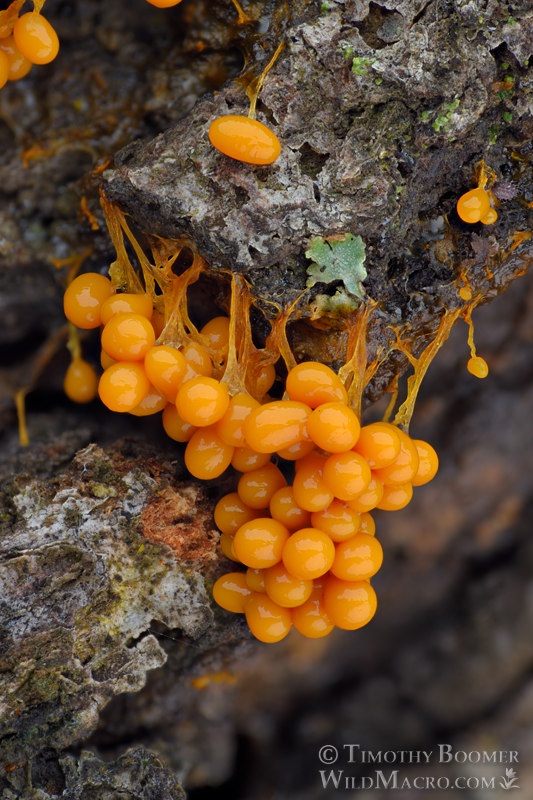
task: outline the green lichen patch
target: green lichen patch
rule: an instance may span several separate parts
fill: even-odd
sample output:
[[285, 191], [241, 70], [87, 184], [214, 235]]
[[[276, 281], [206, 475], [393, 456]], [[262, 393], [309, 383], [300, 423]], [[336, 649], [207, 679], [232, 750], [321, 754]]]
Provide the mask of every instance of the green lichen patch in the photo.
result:
[[368, 276], [364, 266], [365, 254], [365, 246], [361, 237], [346, 233], [327, 238], [315, 237], [311, 240], [310, 248], [306, 252], [306, 257], [315, 262], [307, 268], [307, 287], [311, 289], [317, 282], [330, 283], [341, 280], [346, 290], [355, 297], [362, 299], [364, 290], [361, 283]]

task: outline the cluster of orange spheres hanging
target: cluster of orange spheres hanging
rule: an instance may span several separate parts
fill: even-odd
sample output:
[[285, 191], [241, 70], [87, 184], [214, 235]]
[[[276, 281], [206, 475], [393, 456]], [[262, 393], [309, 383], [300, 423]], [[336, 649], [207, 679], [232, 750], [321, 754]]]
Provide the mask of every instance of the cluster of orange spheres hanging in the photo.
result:
[[[397, 510], [405, 507], [412, 497], [413, 487], [427, 483], [436, 474], [439, 459], [430, 444], [414, 440], [391, 423], [378, 422], [363, 426], [348, 404], [344, 386], [333, 371], [318, 362], [304, 362], [291, 369], [286, 380], [286, 393], [290, 399], [265, 403], [247, 414], [243, 426], [245, 448], [268, 459], [265, 464], [243, 471], [235, 492], [223, 497], [215, 508], [215, 522], [221, 532], [221, 546], [226, 556], [247, 567], [247, 572], [231, 572], [218, 579], [212, 592], [217, 603], [228, 611], [245, 614], [248, 625], [255, 637], [267, 643], [283, 639], [293, 627], [308, 638], [322, 638], [335, 628], [354, 630], [370, 622], [377, 608], [376, 594], [370, 582], [381, 566], [383, 556], [370, 512], [374, 509]], [[290, 485], [281, 469], [270, 460], [274, 456], [282, 463], [293, 462], [294, 476]]]
[[[416, 441], [390, 423], [378, 422], [361, 427], [358, 417], [348, 405], [346, 389], [334, 371], [319, 362], [303, 362], [288, 371], [284, 399], [261, 403], [245, 391], [231, 396], [225, 383], [212, 378], [213, 361], [206, 349], [194, 341], [180, 348], [155, 344], [162, 324], [153, 311], [152, 298], [142, 294], [115, 293], [109, 280], [98, 273], [86, 273], [74, 279], [64, 295], [65, 316], [82, 329], [101, 328], [103, 375], [99, 376], [80, 356], [74, 358], [65, 378], [65, 391], [73, 400], [84, 401], [97, 391], [104, 404], [113, 411], [144, 415], [162, 413], [163, 428], [172, 439], [186, 444], [185, 463], [192, 476], [202, 479], [218, 478], [230, 465], [241, 475], [235, 491], [221, 498], [215, 509], [215, 522], [221, 533], [220, 544], [225, 555], [246, 567], [247, 572], [232, 572], [219, 578], [214, 587], [214, 599], [225, 610], [245, 614], [252, 633], [263, 642], [279, 642], [293, 627], [311, 639], [325, 636], [335, 627], [352, 630], [367, 624], [376, 611], [376, 595], [369, 581], [381, 566], [383, 556], [370, 512], [375, 508], [393, 510], [405, 507], [412, 497], [413, 487], [426, 483], [436, 474], [438, 463], [435, 451], [426, 442]], [[200, 331], [219, 366], [228, 359], [229, 318], [216, 316]], [[259, 375], [261, 396], [272, 386], [275, 376], [273, 366]]]
[[57, 55], [59, 48], [59, 41], [56, 31], [50, 23], [40, 12], [32, 11], [23, 14], [16, 18], [13, 25], [9, 24], [0, 25], [0, 88], [4, 86], [8, 80], [12, 81], [20, 79], [26, 76], [34, 64], [41, 65], [50, 63]]

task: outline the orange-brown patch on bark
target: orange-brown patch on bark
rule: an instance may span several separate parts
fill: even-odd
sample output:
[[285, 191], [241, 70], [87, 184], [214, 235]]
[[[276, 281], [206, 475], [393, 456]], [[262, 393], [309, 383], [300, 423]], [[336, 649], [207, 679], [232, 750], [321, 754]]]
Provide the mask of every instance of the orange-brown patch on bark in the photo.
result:
[[211, 522], [211, 514], [206, 512], [208, 508], [206, 498], [198, 491], [190, 486], [178, 490], [168, 487], [161, 490], [158, 494], [143, 510], [141, 517], [142, 532], [149, 540], [166, 544], [172, 549], [181, 562], [203, 562], [215, 560], [218, 537]]

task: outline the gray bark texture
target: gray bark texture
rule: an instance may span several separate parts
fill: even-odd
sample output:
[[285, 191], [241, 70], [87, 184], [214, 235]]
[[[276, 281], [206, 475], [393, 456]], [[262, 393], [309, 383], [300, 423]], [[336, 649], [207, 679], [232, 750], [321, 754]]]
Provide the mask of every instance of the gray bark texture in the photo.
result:
[[[156, 800], [218, 796], [299, 800], [339, 796], [321, 785], [317, 752], [324, 743], [378, 750], [434, 749], [443, 741], [460, 750], [518, 750], [521, 799], [533, 792], [532, 575], [533, 442], [532, 277], [524, 274], [532, 258], [533, 21], [530, 2], [470, 2], [251, 0], [243, 8], [256, 22], [239, 26], [231, 0], [187, 0], [164, 12], [140, 0], [47, 2], [44, 11], [61, 35], [59, 59], [0, 90], [0, 370], [0, 797], [4, 800]], [[157, 421], [113, 415], [95, 404], [74, 408], [60, 392], [67, 358], [61, 296], [74, 255], [90, 270], [103, 271], [115, 257], [97, 200], [100, 187], [127, 213], [135, 234], [189, 239], [210, 265], [191, 298], [200, 323], [229, 306], [229, 272], [243, 273], [265, 314], [302, 294], [297, 321], [289, 324], [289, 339], [298, 360], [310, 357], [340, 365], [344, 344], [342, 322], [330, 299], [343, 282], [320, 284], [306, 293], [309, 239], [348, 233], [362, 236], [366, 246], [365, 294], [379, 305], [367, 334], [370, 354], [391, 341], [390, 324], [410, 332], [415, 354], [436, 331], [443, 311], [459, 308], [463, 273], [476, 299], [495, 302], [475, 311], [476, 345], [491, 367], [490, 377], [479, 383], [466, 372], [466, 333], [457, 329], [428, 372], [410, 432], [433, 443], [441, 458], [441, 473], [401, 512], [375, 515], [386, 561], [375, 583], [380, 608], [370, 627], [312, 642], [293, 633], [279, 645], [263, 646], [253, 640], [242, 618], [219, 610], [210, 598], [213, 580], [233, 567], [220, 553], [212, 513], [217, 498], [236, 487], [234, 473], [202, 486], [185, 472], [182, 448], [165, 438]], [[259, 168], [235, 162], [211, 148], [206, 132], [213, 117], [248, 111], [243, 74], [260, 74], [282, 39], [286, 46], [267, 75], [259, 96], [258, 117], [279, 135], [283, 151], [275, 165]], [[494, 174], [491, 185], [500, 216], [493, 226], [465, 225], [454, 212], [458, 196], [476, 185], [476, 168], [482, 159]], [[379, 400], [369, 419], [384, 413], [380, 395], [405, 368], [405, 359], [394, 355], [382, 367], [367, 398]], [[26, 386], [30, 447], [19, 446], [12, 394]], [[402, 776], [480, 774], [474, 766], [451, 762], [436, 769], [404, 766]], [[488, 767], [498, 786], [507, 764]], [[266, 333], [263, 318], [252, 318], [259, 341]], [[391, 792], [376, 789], [371, 800], [386, 800]], [[97, 363], [99, 352], [87, 342], [88, 357]], [[350, 774], [369, 772], [358, 762]]]

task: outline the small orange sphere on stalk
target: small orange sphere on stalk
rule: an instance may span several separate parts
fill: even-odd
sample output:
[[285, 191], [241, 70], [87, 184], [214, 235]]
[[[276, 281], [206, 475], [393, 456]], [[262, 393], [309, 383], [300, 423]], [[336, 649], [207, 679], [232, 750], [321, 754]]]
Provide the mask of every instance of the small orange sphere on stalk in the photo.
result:
[[104, 302], [114, 291], [110, 279], [98, 273], [85, 273], [74, 278], [65, 291], [63, 300], [65, 317], [77, 327], [84, 329], [93, 329], [99, 327], [101, 323], [101, 309]]
[[249, 507], [242, 501], [237, 492], [232, 492], [222, 497], [218, 502], [215, 508], [214, 515], [215, 524], [220, 531], [227, 534], [234, 535], [243, 524], [260, 516], [260, 511]]
[[161, 8], [167, 8], [172, 7], [180, 3], [182, 0], [147, 0], [147, 2], [156, 7]]
[[226, 384], [205, 376], [199, 376], [181, 384], [176, 399], [176, 407], [179, 414], [183, 419], [197, 427], [207, 427], [215, 424], [225, 415], [230, 402], [230, 398]]
[[480, 379], [487, 377], [489, 370], [487, 362], [482, 357], [476, 356], [470, 358], [467, 364], [467, 369], [471, 374]]
[[237, 572], [222, 575], [215, 583], [213, 587], [213, 597], [219, 606], [228, 611], [235, 613], [244, 613], [246, 601], [251, 597], [251, 591], [247, 585], [245, 573]]
[[144, 364], [147, 375], [152, 383], [170, 402], [174, 403], [179, 389], [188, 368], [187, 362], [184, 355], [180, 351], [173, 347], [165, 345], [156, 345], [148, 350], [145, 356]]
[[91, 401], [97, 396], [98, 390], [98, 376], [92, 366], [80, 357], [73, 359], [66, 372], [64, 379], [63, 387], [66, 395], [73, 401], [79, 403], [86, 403]]
[[264, 517], [247, 522], [239, 528], [234, 537], [234, 544], [235, 552], [240, 561], [247, 566], [258, 569], [267, 568], [275, 565], [280, 561], [284, 545], [290, 535], [287, 528], [279, 522], [270, 518]]
[[[8, 68], [7, 76], [6, 80], [12, 81], [21, 79], [26, 76], [32, 67], [32, 63], [24, 56], [20, 52], [15, 43], [13, 35], [0, 40], [0, 51], [6, 56]], [[0, 65], [0, 89], [3, 84], [2, 79], [4, 75], [4, 65], [2, 61]]]
[[53, 27], [40, 13], [34, 11], [25, 13], [18, 18], [14, 25], [13, 32], [15, 43], [20, 53], [32, 63], [41, 65], [50, 63], [56, 57], [59, 50], [59, 41], [56, 32]]
[[98, 387], [99, 396], [105, 406], [114, 412], [129, 412], [141, 402], [148, 393], [150, 384], [142, 366], [137, 362], [119, 362], [109, 367], [101, 376]]
[[272, 463], [269, 463], [264, 466], [254, 470], [244, 473], [239, 480], [237, 488], [239, 496], [244, 503], [251, 508], [262, 509], [268, 508], [272, 497], [279, 489], [286, 486], [287, 481], [277, 466]]
[[316, 587], [307, 601], [299, 607], [291, 609], [291, 614], [293, 625], [297, 631], [307, 638], [321, 638], [328, 635], [333, 630], [334, 625], [327, 614], [323, 598], [323, 589], [320, 587]]
[[461, 196], [457, 202], [457, 212], [460, 218], [465, 222], [472, 224], [480, 221], [490, 211], [490, 199], [488, 193], [482, 188], [478, 187], [467, 192]]
[[184, 443], [189, 441], [197, 428], [189, 423], [182, 419], [173, 403], [169, 403], [163, 410], [162, 419], [164, 430], [170, 438], [181, 443]]
[[326, 612], [333, 623], [341, 629], [354, 630], [366, 625], [374, 616], [377, 606], [376, 593], [368, 581], [345, 581], [329, 574], [324, 580], [324, 603]]
[[291, 446], [307, 438], [307, 423], [310, 413], [310, 408], [302, 402], [288, 401], [273, 401], [253, 410], [246, 419], [244, 425], [245, 435], [248, 446], [260, 453], [271, 453]]
[[227, 115], [215, 119], [211, 124], [209, 130], [209, 138], [214, 147], [224, 154], [236, 160], [255, 165], [267, 165], [272, 163], [279, 157], [281, 146], [278, 138], [267, 126], [256, 120], [245, 116], [233, 115]]
[[283, 549], [282, 559], [287, 571], [296, 577], [308, 580], [318, 578], [327, 573], [333, 563], [335, 555], [335, 547], [329, 536], [320, 530], [313, 528], [304, 528], [292, 534], [287, 541]]
[[153, 346], [155, 341], [155, 333], [149, 320], [144, 315], [129, 313], [119, 313], [112, 316], [103, 329], [101, 339], [102, 349], [112, 358], [118, 361], [141, 361]]
[[184, 458], [186, 467], [194, 477], [204, 480], [209, 480], [219, 477], [229, 466], [233, 453], [233, 448], [225, 444], [217, 435], [214, 426], [200, 427], [194, 432], [187, 445]]
[[291, 613], [289, 609], [281, 607], [264, 593], [252, 593], [245, 606], [245, 612], [247, 623], [253, 635], [261, 641], [268, 643], [278, 642], [288, 634], [292, 626]]

